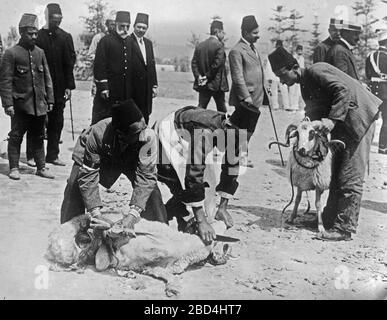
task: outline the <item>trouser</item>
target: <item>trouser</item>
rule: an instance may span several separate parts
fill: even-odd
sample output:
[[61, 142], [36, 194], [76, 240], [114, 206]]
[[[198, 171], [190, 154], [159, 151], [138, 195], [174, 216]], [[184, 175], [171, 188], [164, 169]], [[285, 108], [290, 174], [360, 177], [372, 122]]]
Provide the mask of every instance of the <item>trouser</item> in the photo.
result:
[[225, 103], [225, 92], [221, 91], [213, 91], [205, 89], [203, 89], [199, 91], [199, 104], [198, 106], [204, 109], [206, 109], [211, 98], [212, 97], [214, 98], [216, 105], [218, 111], [226, 113], [227, 109]]
[[275, 109], [279, 109], [278, 95], [278, 91], [280, 83], [279, 81], [272, 81], [270, 87], [270, 101], [272, 109], [277, 110]]
[[9, 134], [8, 149], [8, 153], [10, 169], [17, 168], [19, 167], [20, 151], [22, 141], [25, 133], [30, 137], [30, 147], [32, 156], [35, 160], [38, 170], [42, 170], [45, 166], [44, 143], [44, 130], [45, 116], [37, 116], [25, 114], [17, 111], [11, 119], [11, 130]]
[[329, 228], [332, 226], [345, 232], [356, 233], [360, 210], [365, 172], [368, 162], [370, 149], [375, 128], [375, 124], [373, 124], [368, 131], [359, 144], [352, 149], [350, 145], [343, 151], [338, 152], [333, 156], [332, 163], [332, 176], [327, 203], [323, 213], [324, 224]]
[[379, 148], [384, 149], [386, 149], [387, 147], [387, 99], [385, 99], [380, 107], [381, 112], [382, 124], [379, 136]]
[[295, 111], [299, 109], [299, 102], [301, 94], [300, 87], [301, 86], [297, 83], [296, 83], [289, 87], [289, 102], [290, 104], [289, 109], [294, 110], [296, 110]]
[[92, 115], [91, 125], [92, 125], [104, 119], [112, 116], [112, 112], [111, 107], [112, 109], [112, 103], [110, 100], [106, 100], [104, 99], [100, 96], [100, 92], [98, 91], [93, 100]]
[[289, 101], [288, 86], [285, 84], [281, 84], [281, 83], [279, 84], [280, 90], [282, 101], [283, 110], [284, 109], [289, 109], [290, 105], [289, 106]]
[[[64, 192], [64, 198], [61, 207], [60, 223], [62, 224], [70, 220], [74, 217], [84, 214], [86, 209], [82, 197], [77, 179], [78, 179], [80, 166], [74, 163]], [[145, 210], [141, 213], [141, 217], [153, 221], [158, 221], [163, 223], [167, 223], [167, 213], [163, 203], [161, 193], [157, 185], [146, 203]], [[119, 177], [119, 175], [113, 177], [109, 168], [104, 169], [102, 166], [100, 169], [100, 184], [109, 189]], [[134, 172], [126, 172], [124, 173], [133, 184], [134, 179]]]
[[55, 102], [53, 110], [48, 113], [47, 130], [47, 148], [46, 159], [51, 161], [57, 159], [59, 155], [59, 145], [61, 134], [64, 124], [64, 114], [65, 102]]

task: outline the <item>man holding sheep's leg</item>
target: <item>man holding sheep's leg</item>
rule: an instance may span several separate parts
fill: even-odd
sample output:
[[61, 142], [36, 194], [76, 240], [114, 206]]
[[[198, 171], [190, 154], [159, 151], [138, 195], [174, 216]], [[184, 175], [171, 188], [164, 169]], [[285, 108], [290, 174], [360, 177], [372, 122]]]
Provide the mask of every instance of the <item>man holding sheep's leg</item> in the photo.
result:
[[311, 120], [321, 120], [322, 124], [320, 129], [330, 132], [332, 139], [342, 140], [346, 146], [345, 150], [340, 150], [334, 153], [332, 167], [332, 177], [328, 201], [323, 213], [323, 219], [325, 227], [330, 230], [321, 234], [319, 238], [330, 241], [351, 240], [351, 234], [356, 233], [363, 190], [363, 181], [368, 158], [378, 110], [382, 101], [375, 96], [362, 86], [360, 82], [350, 77], [338, 69], [326, 63], [317, 63], [306, 69], [301, 69], [294, 58], [283, 48], [278, 48], [268, 56], [274, 73], [279, 77], [281, 82], [290, 86], [296, 83], [300, 84], [303, 98], [306, 104], [305, 113]]

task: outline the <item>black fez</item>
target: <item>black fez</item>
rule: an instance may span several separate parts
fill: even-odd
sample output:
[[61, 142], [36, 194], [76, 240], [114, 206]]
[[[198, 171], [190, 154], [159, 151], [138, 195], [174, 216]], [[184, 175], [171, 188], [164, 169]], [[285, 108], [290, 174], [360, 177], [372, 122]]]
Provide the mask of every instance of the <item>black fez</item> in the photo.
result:
[[141, 128], [135, 123], [140, 121], [143, 117], [143, 115], [133, 100], [134, 99], [130, 99], [125, 101], [117, 103], [112, 106], [112, 126], [115, 128], [127, 133], [135, 133], [139, 132], [143, 128]]
[[278, 47], [268, 56], [271, 66], [272, 69], [274, 73], [284, 67], [292, 67], [296, 64], [298, 64], [297, 60], [287, 51], [282, 47]]
[[258, 27], [258, 24], [254, 16], [252, 15], [248, 15], [250, 16], [245, 16], [242, 21], [241, 29], [246, 31], [249, 32], [250, 32]]
[[60, 7], [59, 4], [55, 3], [50, 3], [47, 5], [48, 15], [51, 16], [54, 14], [58, 14], [62, 15], [62, 12]]
[[129, 23], [131, 22], [130, 17], [130, 13], [127, 11], [117, 11], [116, 16], [116, 17], [115, 21], [121, 23]]
[[149, 26], [149, 15], [144, 13], [138, 13], [135, 20], [134, 24], [140, 23], [147, 24], [145, 25]]
[[212, 30], [216, 29], [223, 30], [223, 22], [218, 20], [215, 20], [211, 23], [210, 30]]
[[252, 106], [240, 106], [236, 107], [234, 112], [230, 116], [229, 120], [232, 124], [240, 129], [246, 129], [248, 132], [253, 133], [254, 131], [260, 115], [260, 111], [255, 107], [251, 105]]

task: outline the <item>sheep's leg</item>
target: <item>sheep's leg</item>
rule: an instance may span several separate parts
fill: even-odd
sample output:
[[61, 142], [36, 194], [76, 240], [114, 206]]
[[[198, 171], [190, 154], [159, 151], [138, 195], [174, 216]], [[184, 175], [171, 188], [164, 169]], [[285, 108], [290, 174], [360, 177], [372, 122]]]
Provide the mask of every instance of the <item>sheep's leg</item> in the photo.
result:
[[323, 225], [322, 216], [321, 197], [322, 193], [323, 195], [323, 190], [316, 188], [316, 198], [315, 203], [317, 214], [318, 224], [318, 228], [319, 232], [325, 232], [325, 229]]
[[179, 295], [181, 290], [181, 285], [178, 276], [174, 276], [169, 270], [161, 267], [148, 267], [148, 268], [143, 269], [142, 274], [154, 277], [163, 281], [166, 283], [165, 292], [168, 297]]
[[300, 188], [297, 188], [297, 195], [296, 195], [294, 207], [292, 212], [290, 216], [286, 221], [288, 223], [293, 224], [294, 222], [295, 217], [296, 219], [298, 208], [301, 200], [302, 194], [302, 190], [301, 192]]

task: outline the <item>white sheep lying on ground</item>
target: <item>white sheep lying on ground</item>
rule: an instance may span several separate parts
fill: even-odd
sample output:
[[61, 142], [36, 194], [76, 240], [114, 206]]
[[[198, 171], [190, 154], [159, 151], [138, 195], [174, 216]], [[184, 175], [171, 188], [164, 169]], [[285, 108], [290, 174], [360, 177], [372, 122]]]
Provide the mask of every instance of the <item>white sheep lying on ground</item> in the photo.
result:
[[[136, 226], [136, 238], [131, 238], [129, 242], [114, 251], [113, 267], [119, 270], [135, 271], [161, 279], [167, 283], [166, 290], [167, 294], [177, 294], [178, 290], [173, 286], [177, 283], [174, 275], [182, 273], [189, 266], [204, 261], [209, 258], [218, 258], [218, 263], [225, 263], [227, 256], [226, 252], [221, 256], [214, 256], [213, 253], [215, 243], [206, 247], [199, 236], [180, 232], [162, 223], [149, 221], [142, 219]], [[85, 238], [87, 225], [87, 217], [85, 215], [74, 218], [54, 229], [49, 236], [48, 248], [46, 257], [50, 260], [61, 265], [68, 266], [80, 263], [80, 255], [84, 246], [80, 240], [82, 232]], [[215, 221], [212, 225], [217, 234], [223, 234], [226, 229], [224, 222], [220, 221]]]
[[[317, 214], [319, 232], [325, 231], [322, 219], [322, 213], [321, 196], [325, 190], [329, 189], [331, 178], [332, 152], [331, 148], [334, 146], [346, 147], [342, 141], [336, 140], [329, 141], [329, 135], [324, 134], [317, 129], [321, 126], [321, 121], [311, 121], [306, 117], [298, 126], [290, 125], [286, 131], [286, 143], [274, 142], [270, 143], [269, 148], [273, 144], [278, 144], [286, 147], [290, 147], [290, 139], [295, 138], [292, 149], [289, 153], [288, 163], [287, 168], [289, 180], [292, 186], [293, 192], [293, 186], [297, 187], [297, 193], [293, 210], [287, 222], [292, 224], [297, 215], [297, 211], [301, 200], [303, 191], [315, 190], [316, 194], [315, 203]], [[283, 211], [288, 207], [287, 205]]]

